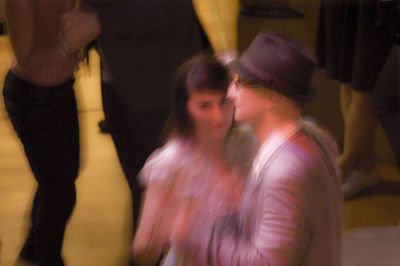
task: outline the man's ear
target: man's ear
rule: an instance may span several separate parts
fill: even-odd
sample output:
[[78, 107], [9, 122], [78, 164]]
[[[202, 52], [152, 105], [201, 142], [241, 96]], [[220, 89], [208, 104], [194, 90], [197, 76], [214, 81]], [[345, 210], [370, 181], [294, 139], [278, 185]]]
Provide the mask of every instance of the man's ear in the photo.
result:
[[268, 109], [272, 109], [276, 107], [276, 106], [279, 102], [281, 99], [281, 95], [275, 91], [273, 90], [268, 90], [266, 97], [266, 105]]

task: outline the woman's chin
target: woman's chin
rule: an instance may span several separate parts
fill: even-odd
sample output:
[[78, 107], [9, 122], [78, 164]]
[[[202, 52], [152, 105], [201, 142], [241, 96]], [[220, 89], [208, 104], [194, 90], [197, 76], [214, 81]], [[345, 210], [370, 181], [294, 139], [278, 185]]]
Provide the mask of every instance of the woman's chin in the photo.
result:
[[229, 129], [228, 130], [224, 129], [219, 129], [221, 130], [216, 130], [213, 132], [211, 137], [215, 140], [222, 140], [227, 136]]

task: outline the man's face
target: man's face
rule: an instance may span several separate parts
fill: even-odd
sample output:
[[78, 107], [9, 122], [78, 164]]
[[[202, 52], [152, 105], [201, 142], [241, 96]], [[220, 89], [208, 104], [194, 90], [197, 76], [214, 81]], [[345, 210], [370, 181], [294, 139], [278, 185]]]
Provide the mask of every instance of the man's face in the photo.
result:
[[258, 87], [254, 87], [253, 85], [241, 83], [237, 75], [234, 78], [234, 79], [229, 88], [227, 97], [232, 99], [235, 104], [235, 121], [248, 124], [252, 126], [256, 125], [261, 118], [267, 110], [266, 105], [266, 95], [261, 92], [262, 88]]

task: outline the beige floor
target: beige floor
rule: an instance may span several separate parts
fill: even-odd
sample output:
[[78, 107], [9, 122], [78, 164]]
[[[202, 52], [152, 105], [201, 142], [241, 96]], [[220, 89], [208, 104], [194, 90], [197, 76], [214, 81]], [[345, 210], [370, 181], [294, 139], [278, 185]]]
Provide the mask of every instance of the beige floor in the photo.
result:
[[[130, 215], [128, 189], [118, 162], [110, 136], [99, 133], [97, 123], [102, 117], [99, 85], [98, 56], [93, 52], [90, 67], [82, 70], [77, 74], [78, 80], [76, 89], [80, 116], [82, 155], [82, 169], [77, 183], [78, 195], [76, 207], [67, 229], [63, 251], [68, 266], [123, 266], [127, 260], [130, 234], [129, 223]], [[0, 266], [12, 266], [25, 237], [30, 206], [35, 184], [21, 146], [9, 123], [1, 97], [0, 102], [0, 237], [1, 241]], [[381, 162], [379, 166], [385, 182], [378, 186], [345, 203], [345, 229], [374, 226], [396, 226], [400, 221], [400, 175], [391, 162], [392, 155], [386, 139], [380, 135], [377, 139], [377, 146], [388, 158], [387, 162]], [[240, 19], [239, 34], [242, 40], [239, 44], [239, 48], [247, 44], [256, 31], [267, 29], [277, 29], [301, 38], [311, 45], [314, 36], [308, 31], [313, 31], [316, 18], [316, 0], [304, 1], [302, 5], [298, 4], [298, 9], [306, 13], [308, 18], [300, 21], [286, 20], [260, 20]], [[339, 111], [335, 109], [327, 111], [324, 101], [338, 102], [337, 98], [331, 99], [330, 90], [325, 90], [318, 104], [308, 107], [308, 113], [322, 116], [321, 121], [326, 122], [333, 132], [341, 132], [340, 125], [331, 121], [339, 121], [338, 115]], [[236, 47], [235, 38], [232, 28], [236, 24], [229, 20], [218, 30], [215, 23], [207, 26], [208, 33], [213, 34], [213, 45], [220, 50]], [[0, 86], [8, 68], [11, 55], [7, 37], [0, 36]], [[336, 86], [321, 73], [317, 73], [316, 83], [321, 87], [328, 88]], [[222, 17], [207, 15], [202, 20], [209, 23]], [[226, 37], [222, 38], [216, 31], [225, 32]], [[212, 13], [205, 3], [203, 8], [208, 9], [205, 13]], [[301, 29], [311, 26], [313, 30], [305, 31]], [[201, 2], [211, 4], [209, 0], [197, 0]], [[292, 4], [302, 2], [291, 0]], [[295, 23], [299, 27], [290, 27]]]

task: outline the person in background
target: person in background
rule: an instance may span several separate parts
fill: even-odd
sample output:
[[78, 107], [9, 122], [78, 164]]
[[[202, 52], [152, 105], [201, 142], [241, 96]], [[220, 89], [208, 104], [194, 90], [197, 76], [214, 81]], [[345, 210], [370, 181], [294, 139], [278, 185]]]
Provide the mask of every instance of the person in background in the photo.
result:
[[186, 59], [198, 52], [209, 47], [209, 43], [199, 23], [191, 0], [148, 0], [144, 1], [130, 0], [87, 0], [80, 3], [86, 7], [82, 12], [72, 11], [63, 16], [63, 29], [61, 35], [64, 43], [63, 47], [66, 54], [74, 53], [95, 40], [101, 63], [101, 83], [103, 108], [107, 125], [115, 145], [120, 162], [131, 191], [133, 204], [133, 230], [135, 230], [138, 219], [142, 190], [137, 180], [137, 175], [152, 151], [160, 145], [160, 134], [163, 128], [172, 105], [172, 95], [169, 87], [174, 70]]
[[382, 180], [377, 165], [373, 146], [377, 120], [373, 113], [373, 91], [376, 81], [389, 53], [391, 45], [391, 38], [390, 29], [384, 22], [381, 15], [380, 3], [387, 3], [391, 1], [361, 0], [343, 1], [331, 0], [322, 0], [320, 9], [316, 43], [316, 51], [319, 62], [319, 66], [324, 68], [329, 78], [340, 82], [340, 102], [344, 125], [344, 138], [343, 149], [337, 160], [341, 173], [343, 194], [346, 199], [356, 195], [361, 191], [379, 184]]
[[[150, 156], [140, 174], [141, 181], [146, 187], [139, 225], [133, 245], [133, 254], [139, 265], [152, 265], [158, 257], [164, 247], [165, 242], [169, 241], [162, 232], [174, 218], [169, 216], [177, 204], [183, 203], [190, 199], [196, 200], [198, 208], [203, 210], [210, 219], [214, 219], [219, 216], [237, 211], [243, 183], [251, 164], [253, 158], [259, 146], [259, 142], [250, 128], [233, 122], [234, 105], [232, 101], [226, 98], [227, 90], [231, 81], [230, 73], [217, 59], [213, 54], [202, 54], [190, 59], [178, 69], [175, 90], [175, 101], [167, 129], [167, 141], [163, 147], [157, 150]], [[191, 258], [175, 247], [173, 243], [168, 243], [171, 247], [163, 265], [191, 265]]]
[[19, 255], [19, 259], [24, 262], [34, 263], [41, 266], [60, 266], [64, 265], [61, 252], [65, 229], [74, 207], [76, 199], [75, 181], [78, 175], [79, 163], [79, 133], [77, 109], [73, 85], [74, 81], [73, 74], [78, 62], [78, 57], [76, 53], [72, 53], [67, 56], [62, 51], [59, 36], [62, 14], [75, 8], [75, 1], [65, 0], [5, 0], [5, 16], [9, 35], [14, 54], [14, 60], [5, 80], [3, 93], [7, 112], [14, 128], [23, 145], [25, 153], [38, 186], [35, 195], [31, 212], [31, 224], [28, 236]]

